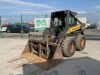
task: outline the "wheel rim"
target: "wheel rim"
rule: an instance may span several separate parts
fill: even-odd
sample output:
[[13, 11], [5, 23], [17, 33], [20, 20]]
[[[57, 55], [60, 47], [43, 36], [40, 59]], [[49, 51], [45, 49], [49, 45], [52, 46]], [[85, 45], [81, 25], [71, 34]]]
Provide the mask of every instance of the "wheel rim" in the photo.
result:
[[82, 49], [83, 48], [85, 47], [85, 39], [83, 38], [82, 37], [80, 45]]
[[75, 50], [75, 44], [72, 42], [70, 46], [70, 48], [69, 52], [71, 56], [74, 54]]

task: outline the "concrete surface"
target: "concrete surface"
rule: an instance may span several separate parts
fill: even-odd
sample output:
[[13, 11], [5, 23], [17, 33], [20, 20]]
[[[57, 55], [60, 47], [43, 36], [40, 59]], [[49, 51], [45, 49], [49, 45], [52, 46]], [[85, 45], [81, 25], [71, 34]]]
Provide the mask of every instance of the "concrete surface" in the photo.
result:
[[[82, 51], [81, 52], [77, 51], [76, 52], [74, 56], [70, 58], [64, 58], [64, 61], [58, 65], [47, 71], [45, 71], [41, 69], [33, 64], [27, 64], [23, 66], [16, 69], [13, 68], [14, 66], [20, 62], [23, 62], [19, 60], [20, 61], [11, 62], [13, 63], [8, 63], [8, 61], [14, 58], [19, 57], [27, 41], [27, 39], [17, 39], [11, 38], [13, 39], [9, 38], [1, 38], [0, 41], [0, 75], [100, 75], [100, 40], [87, 40], [86, 48]], [[25, 61], [24, 59], [23, 61]]]

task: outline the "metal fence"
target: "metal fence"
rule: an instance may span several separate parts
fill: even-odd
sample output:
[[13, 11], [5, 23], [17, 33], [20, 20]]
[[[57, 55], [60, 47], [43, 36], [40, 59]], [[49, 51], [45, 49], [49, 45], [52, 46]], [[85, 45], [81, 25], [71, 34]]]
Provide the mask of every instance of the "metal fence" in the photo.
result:
[[[2, 25], [13, 24], [11, 25], [20, 24], [22, 27], [23, 23], [30, 25], [34, 24], [34, 19], [37, 18], [50, 18], [50, 15], [44, 14], [46, 15], [1, 15], [0, 17], [0, 38], [9, 38], [7, 37], [14, 38], [27, 38], [28, 37], [28, 33], [21, 32], [19, 33], [11, 33], [3, 32], [1, 29], [2, 29]], [[97, 30], [97, 28], [93, 29], [87, 29], [86, 32], [86, 36], [89, 37], [95, 37], [93, 38], [97, 37], [100, 38], [100, 30]], [[38, 32], [34, 32], [32, 33], [38, 34]], [[40, 35], [42, 32], [39, 32]], [[23, 26], [22, 29], [20, 30], [23, 30]]]
[[[12, 37], [16, 38], [15, 37], [19, 38], [17, 37], [21, 38], [25, 38], [28, 37], [28, 33], [24, 33], [23, 30], [23, 25], [27, 25], [31, 27], [33, 26], [34, 28], [33, 24], [34, 26], [34, 19], [37, 18], [47, 18], [51, 16], [46, 14], [42, 15], [43, 14], [39, 15], [1, 15], [0, 18], [0, 38]], [[21, 25], [22, 26], [21, 30], [23, 31], [21, 32], [15, 33], [17, 32], [13, 33], [14, 32], [9, 33], [6, 31], [2, 31], [3, 26], [7, 25], [5, 26], [10, 25]], [[32, 32], [32, 31], [31, 30], [31, 32]]]

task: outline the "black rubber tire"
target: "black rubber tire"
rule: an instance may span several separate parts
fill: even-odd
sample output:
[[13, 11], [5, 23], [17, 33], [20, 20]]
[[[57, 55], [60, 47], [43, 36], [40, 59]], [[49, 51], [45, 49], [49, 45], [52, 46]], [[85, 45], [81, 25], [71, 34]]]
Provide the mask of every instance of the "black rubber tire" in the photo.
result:
[[[76, 47], [77, 52], [78, 51], [82, 51], [85, 47], [86, 43], [86, 39], [84, 35], [78, 34], [80, 35], [76, 35], [75, 41]], [[82, 48], [81, 46], [81, 42], [83, 38], [84, 42], [84, 46]]]
[[[63, 56], [65, 57], [69, 57], [73, 56], [76, 50], [75, 41], [74, 42], [75, 38], [73, 37], [68, 37], [64, 38], [64, 39], [61, 44]], [[73, 42], [74, 46], [74, 50], [73, 48], [71, 53], [70, 54], [71, 49], [71, 45]]]

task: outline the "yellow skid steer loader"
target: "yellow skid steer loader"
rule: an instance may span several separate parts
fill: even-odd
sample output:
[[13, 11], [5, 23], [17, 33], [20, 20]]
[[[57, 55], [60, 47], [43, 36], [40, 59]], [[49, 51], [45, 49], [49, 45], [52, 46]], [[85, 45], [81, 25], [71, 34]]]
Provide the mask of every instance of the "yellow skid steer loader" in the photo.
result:
[[[66, 11], [60, 11], [52, 12], [51, 15], [50, 28], [48, 28], [44, 30], [43, 35], [35, 35], [31, 33], [29, 35], [29, 39], [27, 44], [22, 54], [21, 55], [22, 58], [26, 59], [29, 63], [34, 64], [35, 64], [40, 67], [44, 69], [48, 69], [51, 68], [61, 62], [63, 57], [70, 57], [74, 54], [76, 50], [80, 51], [84, 49], [86, 42], [85, 36], [84, 34], [85, 28], [85, 24], [84, 24], [80, 21], [79, 21], [77, 17], [76, 18], [77, 13], [69, 10], [64, 10]], [[36, 38], [33, 38], [34, 37]], [[40, 39], [37, 39], [38, 38]]]

